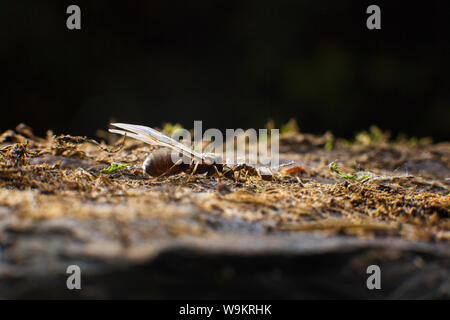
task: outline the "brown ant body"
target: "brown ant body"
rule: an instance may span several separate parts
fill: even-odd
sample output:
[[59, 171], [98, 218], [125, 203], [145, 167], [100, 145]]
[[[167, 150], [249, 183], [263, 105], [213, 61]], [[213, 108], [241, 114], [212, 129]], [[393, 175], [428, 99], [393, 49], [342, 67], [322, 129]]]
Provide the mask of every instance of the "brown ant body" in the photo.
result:
[[180, 161], [174, 163], [172, 159], [173, 151], [167, 148], [161, 148], [151, 153], [146, 159], [143, 164], [143, 170], [150, 175], [154, 177], [174, 175], [182, 172], [194, 174], [206, 174], [209, 176], [215, 174], [216, 172], [223, 173], [223, 166], [221, 163], [217, 163], [213, 161], [209, 162], [195, 162], [195, 160], [189, 161]]
[[[274, 175], [271, 168], [265, 167], [256, 167], [246, 163], [242, 163], [237, 165], [229, 165], [223, 162], [221, 156], [197, 152], [177, 141], [168, 137], [154, 129], [144, 126], [120, 123], [113, 123], [112, 125], [125, 130], [109, 129], [110, 133], [111, 132], [134, 138], [152, 145], [163, 147], [151, 153], [146, 159], [143, 164], [143, 171], [156, 179], [165, 176], [174, 175], [183, 172], [189, 174], [188, 182], [194, 174], [205, 174], [209, 176], [216, 174], [219, 181], [221, 175], [231, 179], [235, 179], [235, 172], [245, 171], [246, 175], [258, 176], [265, 180], [272, 180]], [[178, 160], [174, 162], [174, 153], [179, 155]], [[304, 170], [300, 165], [295, 167], [299, 167]]]

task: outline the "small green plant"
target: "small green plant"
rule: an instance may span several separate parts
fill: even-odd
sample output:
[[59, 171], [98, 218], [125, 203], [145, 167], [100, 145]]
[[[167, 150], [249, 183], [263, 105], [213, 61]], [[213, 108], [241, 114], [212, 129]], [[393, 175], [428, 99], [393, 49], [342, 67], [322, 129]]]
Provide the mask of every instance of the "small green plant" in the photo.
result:
[[346, 139], [341, 139], [341, 141], [344, 147], [350, 148], [350, 146], [351, 148], [354, 144], [355, 143], [350, 140]]
[[355, 138], [355, 142], [356, 142], [362, 145], [366, 146], [381, 142], [389, 142], [390, 134], [390, 132], [388, 131], [383, 132], [380, 128], [374, 125], [370, 127], [369, 131], [365, 131], [365, 130], [356, 134]]
[[339, 166], [335, 163], [337, 162], [333, 162], [329, 164], [329, 168], [331, 172], [335, 173], [341, 178], [348, 180], [352, 180], [357, 181], [372, 177], [369, 175], [361, 175], [363, 176], [352, 175], [346, 174], [341, 171]]
[[174, 124], [168, 123], [163, 123], [162, 128], [163, 133], [164, 133], [170, 136], [175, 132], [180, 129], [183, 129], [183, 127], [182, 125], [178, 123]]
[[298, 124], [295, 118], [291, 118], [287, 123], [281, 126], [280, 131], [281, 134], [286, 133], [298, 133], [300, 132]]
[[398, 144], [406, 144], [410, 146], [426, 146], [432, 144], [433, 142], [432, 138], [428, 137], [426, 137], [418, 138], [414, 136], [410, 137], [403, 133], [399, 133], [397, 137], [393, 142], [393, 143]]
[[333, 134], [329, 131], [328, 131], [324, 133], [323, 138], [325, 141], [324, 148], [326, 151], [330, 151], [333, 150], [334, 146], [334, 138]]
[[106, 174], [114, 172], [121, 169], [129, 166], [130, 165], [129, 163], [121, 164], [116, 164], [112, 163], [108, 168], [102, 169], [101, 173], [106, 173]]
[[325, 143], [324, 148], [327, 151], [331, 151], [333, 148], [333, 141], [329, 140]]

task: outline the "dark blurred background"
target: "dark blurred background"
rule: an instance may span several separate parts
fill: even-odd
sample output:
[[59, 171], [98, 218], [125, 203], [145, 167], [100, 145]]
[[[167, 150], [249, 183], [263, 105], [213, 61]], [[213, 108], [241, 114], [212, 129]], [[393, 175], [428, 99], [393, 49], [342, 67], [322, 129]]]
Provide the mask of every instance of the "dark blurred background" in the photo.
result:
[[[194, 120], [204, 120], [204, 128], [262, 128], [270, 117], [279, 126], [293, 117], [297, 118], [301, 131], [319, 133], [331, 130], [336, 136], [349, 137], [373, 124], [396, 135], [401, 132], [411, 136], [430, 136], [435, 140], [450, 140], [450, 106], [448, 8], [447, 1], [430, 1], [417, 3], [409, 1], [267, 1], [263, 0], [121, 1], [60, 1], [2, 0], [0, 4], [0, 55], [2, 82], [0, 89], [1, 118], [0, 131], [13, 128], [20, 122], [30, 125], [38, 135], [44, 135], [48, 128], [55, 132], [95, 137], [96, 129], [105, 129], [113, 116], [118, 121], [158, 126], [163, 122], [179, 123], [191, 129]], [[80, 5], [82, 12], [82, 30], [70, 32], [66, 27], [66, 7], [71, 4]], [[382, 29], [371, 31], [366, 28], [366, 7], [371, 4], [380, 5]]]

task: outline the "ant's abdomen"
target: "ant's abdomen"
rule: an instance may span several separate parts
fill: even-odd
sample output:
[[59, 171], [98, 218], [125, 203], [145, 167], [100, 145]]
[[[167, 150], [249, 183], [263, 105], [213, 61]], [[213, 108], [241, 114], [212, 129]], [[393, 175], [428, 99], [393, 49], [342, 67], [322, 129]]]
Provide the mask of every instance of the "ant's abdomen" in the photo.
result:
[[[172, 159], [172, 151], [166, 148], [162, 148], [155, 151], [150, 154], [146, 159], [143, 164], [143, 170], [150, 175], [154, 177], [157, 177], [163, 174], [169, 175], [173, 175], [178, 173], [182, 171], [182, 164], [175, 166], [174, 167], [174, 163]], [[171, 169], [170, 173], [168, 171]]]

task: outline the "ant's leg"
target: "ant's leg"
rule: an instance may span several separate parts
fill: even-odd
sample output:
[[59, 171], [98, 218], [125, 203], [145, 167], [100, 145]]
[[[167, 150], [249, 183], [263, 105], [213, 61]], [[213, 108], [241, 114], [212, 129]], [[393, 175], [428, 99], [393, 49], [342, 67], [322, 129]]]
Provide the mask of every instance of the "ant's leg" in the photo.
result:
[[176, 163], [171, 166], [168, 170], [159, 176], [152, 179], [149, 181], [153, 182], [166, 175], [170, 173], [171, 173], [174, 168], [182, 163], [182, 159], [179, 159]]
[[258, 171], [260, 170], [256, 170], [256, 172], [258, 176], [261, 180], [264, 180], [260, 172]]
[[239, 180], [236, 179], [235, 172], [236, 171], [235, 168], [231, 168], [232, 172], [232, 178], [235, 183]]
[[235, 173], [235, 169], [232, 167], [225, 165], [224, 164], [224, 168], [228, 169], [227, 170], [222, 172], [222, 176], [228, 179], [232, 179], [234, 182], [238, 182], [236, 180]]
[[212, 166], [214, 167], [216, 174], [217, 178], [217, 182], [218, 184], [221, 183], [221, 179], [220, 174], [216, 166], [214, 165]]
[[188, 178], [186, 181], [186, 183], [188, 183], [197, 170], [199, 163], [200, 162], [196, 162], [193, 169]]

